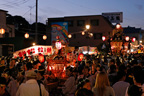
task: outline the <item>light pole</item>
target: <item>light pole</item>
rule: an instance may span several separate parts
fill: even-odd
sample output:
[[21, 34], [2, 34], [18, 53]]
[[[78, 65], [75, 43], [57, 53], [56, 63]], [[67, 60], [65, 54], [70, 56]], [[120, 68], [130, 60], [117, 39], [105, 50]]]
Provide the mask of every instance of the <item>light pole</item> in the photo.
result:
[[37, 29], [37, 25], [38, 17], [37, 19], [38, 13], [38, 0], [36, 0], [36, 21], [35, 30], [36, 34], [35, 35], [35, 39], [36, 43], [38, 43], [37, 40], [38, 42], [37, 38], [38, 40], [37, 36], [38, 38], [37, 34], [38, 36], [37, 32], [38, 34]]

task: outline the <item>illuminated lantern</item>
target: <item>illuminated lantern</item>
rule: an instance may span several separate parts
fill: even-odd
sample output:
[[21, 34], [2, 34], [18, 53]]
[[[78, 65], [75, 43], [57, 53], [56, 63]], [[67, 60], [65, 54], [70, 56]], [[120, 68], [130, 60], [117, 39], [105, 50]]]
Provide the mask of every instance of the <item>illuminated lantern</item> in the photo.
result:
[[85, 32], [83, 30], [82, 35], [85, 35]]
[[29, 34], [27, 33], [23, 36], [25, 36], [25, 38], [29, 38]]
[[116, 26], [116, 29], [120, 29], [121, 27], [120, 23], [119, 25], [118, 23]]
[[132, 39], [132, 42], [135, 42], [136, 38], [134, 36]]
[[70, 34], [69, 33], [68, 38], [71, 38], [73, 36]]
[[78, 56], [78, 61], [82, 61], [84, 56], [81, 52]]
[[129, 36], [126, 36], [125, 39], [127, 41], [129, 41]]
[[4, 34], [5, 33], [5, 29], [1, 28], [0, 30], [0, 34]]
[[104, 36], [102, 36], [102, 40], [105, 41], [106, 39], [106, 37]]
[[44, 62], [44, 57], [41, 53], [38, 58], [41, 63]]
[[58, 50], [62, 48], [62, 45], [60, 41], [57, 41], [55, 44], [55, 45]]
[[61, 37], [57, 36], [56, 35], [56, 39], [59, 39]]
[[47, 36], [45, 35], [43, 35], [43, 40], [46, 40], [47, 38]]

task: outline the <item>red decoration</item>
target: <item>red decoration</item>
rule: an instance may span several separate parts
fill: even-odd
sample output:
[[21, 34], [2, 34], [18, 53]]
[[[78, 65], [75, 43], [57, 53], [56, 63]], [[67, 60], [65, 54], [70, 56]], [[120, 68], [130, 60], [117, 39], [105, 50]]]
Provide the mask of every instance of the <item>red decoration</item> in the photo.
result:
[[38, 58], [41, 63], [44, 62], [44, 57], [41, 53]]
[[78, 56], [78, 61], [82, 61], [84, 56], [81, 52]]
[[134, 36], [132, 39], [132, 42], [135, 42], [136, 38]]

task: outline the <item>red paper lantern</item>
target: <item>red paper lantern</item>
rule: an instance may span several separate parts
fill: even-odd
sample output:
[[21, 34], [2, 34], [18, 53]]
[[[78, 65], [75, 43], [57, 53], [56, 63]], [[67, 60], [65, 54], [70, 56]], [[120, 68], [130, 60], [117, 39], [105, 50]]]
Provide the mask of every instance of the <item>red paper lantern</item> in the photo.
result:
[[41, 63], [44, 62], [44, 57], [41, 53], [38, 58]]
[[84, 56], [81, 52], [78, 56], [78, 61], [82, 61]]

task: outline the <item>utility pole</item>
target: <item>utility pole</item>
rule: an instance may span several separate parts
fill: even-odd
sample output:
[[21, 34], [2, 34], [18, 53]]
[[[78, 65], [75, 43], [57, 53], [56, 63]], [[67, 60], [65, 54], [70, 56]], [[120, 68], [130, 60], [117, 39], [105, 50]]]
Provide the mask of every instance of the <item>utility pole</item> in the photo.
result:
[[38, 13], [38, 0], [36, 0], [36, 17], [35, 30], [36, 34], [35, 35], [35, 41], [37, 45], [38, 41], [38, 35], [37, 37], [38, 34], [37, 29], [37, 25], [38, 17], [37, 19], [38, 15], [37, 17]]

